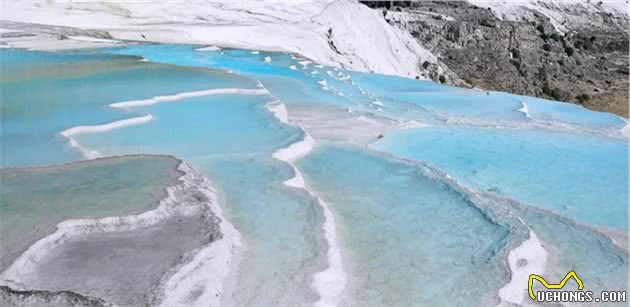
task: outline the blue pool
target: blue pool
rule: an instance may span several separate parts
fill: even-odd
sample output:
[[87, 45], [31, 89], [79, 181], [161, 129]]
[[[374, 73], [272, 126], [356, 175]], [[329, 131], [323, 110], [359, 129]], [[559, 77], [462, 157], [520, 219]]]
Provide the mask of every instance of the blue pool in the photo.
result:
[[[429, 82], [357, 72], [320, 65], [295, 54], [226, 49], [211, 51], [196, 50], [200, 46], [136, 44], [120, 48], [62, 52], [0, 50], [1, 146], [0, 167], [8, 168], [54, 164], [99, 157], [133, 154], [169, 154], [187, 162], [210, 179], [227, 218], [243, 236], [242, 258], [229, 281], [236, 285], [221, 301], [229, 306], [309, 306], [325, 300], [341, 306], [494, 306], [506, 300], [498, 294], [510, 281], [509, 253], [526, 240], [529, 230], [537, 235], [545, 254], [542, 273], [559, 279], [570, 269], [580, 270], [594, 289], [627, 289], [628, 255], [625, 245], [628, 229], [628, 136], [622, 131], [628, 120], [606, 113], [593, 112], [571, 104], [495, 92], [456, 88]], [[352, 143], [331, 137], [353, 131], [352, 120], [362, 121], [365, 134], [374, 133], [374, 142]], [[273, 153], [300, 142], [289, 159], [276, 159]], [[314, 276], [334, 266], [327, 286], [318, 285]], [[323, 119], [321, 110], [351, 119], [333, 123]], [[286, 106], [288, 119], [270, 111], [269, 104]], [[329, 252], [339, 247], [341, 265], [333, 266]], [[303, 178], [305, 186], [284, 184], [295, 176]], [[336, 236], [330, 233], [331, 215]], [[316, 132], [299, 126], [319, 127]], [[19, 210], [13, 202], [10, 210]]]

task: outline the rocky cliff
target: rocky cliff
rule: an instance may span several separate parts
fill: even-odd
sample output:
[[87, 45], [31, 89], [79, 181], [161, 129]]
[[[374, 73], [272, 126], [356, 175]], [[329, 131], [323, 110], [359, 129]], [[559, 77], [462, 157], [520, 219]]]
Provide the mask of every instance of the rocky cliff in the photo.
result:
[[[440, 62], [445, 67], [445, 73], [434, 80], [456, 85], [509, 92], [577, 103], [593, 110], [611, 112], [628, 118], [628, 22], [627, 1], [623, 0], [610, 3], [591, 1], [556, 2], [546, 1], [507, 3], [479, 1], [478, 5], [462, 1], [426, 1], [418, 2], [396, 1], [385, 1], [364, 3], [376, 10], [380, 10], [388, 23], [409, 32], [427, 49], [437, 56]], [[434, 64], [422, 63], [427, 67]]]

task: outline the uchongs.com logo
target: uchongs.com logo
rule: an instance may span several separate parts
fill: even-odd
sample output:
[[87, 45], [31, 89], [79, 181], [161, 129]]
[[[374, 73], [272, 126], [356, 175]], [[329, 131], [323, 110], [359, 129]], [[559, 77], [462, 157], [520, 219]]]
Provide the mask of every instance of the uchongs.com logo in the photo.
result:
[[[555, 284], [549, 283], [541, 275], [531, 274], [528, 281], [528, 293], [531, 300], [539, 302], [564, 303], [597, 302], [608, 302], [612, 303], [619, 302], [626, 302], [627, 291], [600, 291], [598, 296], [591, 291], [584, 290], [584, 283], [578, 276], [575, 271], [569, 271], [559, 283]], [[577, 289], [564, 289], [572, 278], [577, 286]], [[534, 291], [534, 281], [538, 281], [546, 290]]]

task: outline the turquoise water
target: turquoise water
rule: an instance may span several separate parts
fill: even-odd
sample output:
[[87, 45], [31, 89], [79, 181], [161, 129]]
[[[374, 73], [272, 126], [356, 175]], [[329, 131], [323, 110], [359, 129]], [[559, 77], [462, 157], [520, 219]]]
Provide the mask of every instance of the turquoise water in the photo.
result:
[[577, 105], [566, 103], [561, 103], [533, 97], [517, 96], [519, 100], [526, 103], [530, 116], [534, 119], [548, 120], [579, 124], [587, 126], [604, 127], [618, 127], [622, 126], [626, 123], [619, 117], [609, 113], [591, 111]]
[[[250, 51], [236, 50], [204, 51], [195, 51], [196, 46], [178, 45], [150, 45], [125, 48], [108, 51], [116, 54], [140, 56], [155, 62], [194, 67], [207, 67], [229, 71], [250, 77], [260, 81], [273, 93], [274, 97], [288, 104], [295, 103], [337, 105], [345, 105], [349, 101], [328, 91], [323, 91], [317, 82], [328, 77], [323, 68], [315, 68], [312, 64], [308, 65], [308, 69], [302, 69], [302, 65], [297, 63], [305, 59], [292, 58], [291, 54], [262, 52], [253, 55]], [[265, 57], [271, 58], [271, 62], [264, 62]], [[318, 75], [312, 75], [311, 71], [318, 71]], [[290, 69], [291, 65], [296, 66], [295, 70]]]
[[[429, 82], [347, 71], [310, 62], [297, 55], [239, 50], [195, 51], [196, 45], [133, 45], [128, 47], [67, 53], [54, 53], [8, 50], [0, 51], [2, 143], [1, 167], [39, 165], [84, 159], [59, 132], [78, 125], [95, 125], [150, 114], [154, 117], [150, 122], [103, 132], [75, 136], [79, 145], [107, 156], [137, 153], [171, 154], [188, 162], [212, 179], [226, 216], [242, 234], [245, 247], [234, 293], [222, 299], [230, 306], [311, 306], [320, 296], [311, 286], [313, 275], [327, 267], [322, 210], [314, 198], [302, 189], [289, 188], [281, 183], [294, 175], [290, 166], [271, 157], [275, 151], [303, 139], [303, 131], [280, 122], [264, 106], [274, 100], [290, 106], [322, 106], [339, 110], [358, 111], [395, 122], [414, 120], [426, 128], [390, 131], [370, 148], [320, 142], [311, 154], [296, 162], [313, 192], [328, 204], [336, 220], [341, 254], [348, 282], [340, 300], [340, 306], [491, 306], [497, 304], [497, 290], [510, 280], [505, 255], [524, 238], [514, 231], [523, 225], [498, 224], [489, 217], [497, 213], [478, 207], [449, 182], [426, 175], [429, 166], [447, 174], [473, 192], [490, 192], [518, 201], [521, 205], [498, 202], [492, 206], [521, 218], [539, 237], [550, 254], [547, 270], [554, 279], [571, 267], [584, 273], [595, 289], [627, 287], [627, 254], [602, 235], [576, 223], [605, 230], [628, 233], [628, 141], [615, 132], [626, 123], [620, 117], [536, 98], [455, 88]], [[225, 94], [191, 98], [122, 110], [107, 107], [111, 103], [213, 88], [261, 88], [269, 90], [269, 95]], [[426, 162], [425, 168], [387, 154]], [[330, 134], [349, 128], [333, 126]], [[529, 116], [519, 110], [526, 104]], [[137, 170], [148, 177], [153, 173]], [[315, 113], [309, 120], [320, 120]]]
[[154, 120], [149, 123], [103, 133], [79, 135], [77, 139], [82, 145], [108, 155], [118, 153], [161, 152], [188, 158], [198, 158], [218, 156], [248, 156], [270, 154], [275, 150], [298, 140], [303, 136], [299, 130], [282, 125], [265, 109], [264, 104], [272, 99], [267, 96], [233, 95], [229, 94], [186, 99], [171, 103], [166, 103], [143, 107], [133, 108], [134, 112], [153, 114]]
[[[565, 219], [558, 218], [533, 210], [528, 210], [521, 208], [513, 208], [518, 215], [527, 223], [543, 243], [545, 249], [549, 254], [546, 269], [544, 276], [548, 281], [552, 280], [557, 281], [561, 280], [569, 271], [574, 270], [585, 283], [585, 288], [596, 293], [600, 291], [614, 289], [618, 290], [627, 289], [629, 285], [628, 274], [628, 258], [627, 253], [614, 246], [607, 238], [581, 227], [576, 227]], [[619, 306], [619, 303], [598, 303], [591, 306]]]
[[358, 85], [368, 90], [384, 102], [385, 106], [392, 104], [403, 103], [407, 105], [420, 107], [429, 112], [436, 114], [442, 118], [480, 118], [488, 120], [502, 119], [507, 120], [523, 120], [523, 114], [517, 111], [521, 105], [509, 94], [493, 92], [488, 92], [455, 88], [426, 81], [415, 81], [409, 80], [401, 81], [397, 78], [360, 73], [354, 73], [353, 78]]
[[76, 138], [83, 145], [107, 155], [123, 154], [139, 152], [168, 153], [180, 157], [206, 173], [213, 181], [220, 192], [220, 198], [229, 219], [241, 233], [247, 248], [237, 281], [239, 286], [229, 300], [235, 306], [294, 306], [307, 305], [315, 301], [317, 297], [309, 285], [312, 274], [323, 269], [325, 258], [325, 245], [321, 236], [321, 212], [315, 200], [303, 191], [285, 187], [282, 182], [293, 175], [289, 166], [270, 157], [274, 151], [301, 139], [303, 135], [300, 130], [281, 124], [263, 106], [272, 99], [268, 96], [230, 95], [215, 95], [135, 108], [134, 111], [153, 114], [154, 120], [146, 124], [104, 133], [81, 135]]
[[502, 194], [564, 215], [583, 223], [612, 228], [628, 229], [628, 144], [626, 140], [570, 134], [540, 130], [518, 129], [424, 128], [401, 131], [389, 135], [374, 145], [377, 149], [389, 151], [404, 157], [426, 161], [445, 171], [469, 186]]
[[325, 268], [325, 251], [326, 245], [321, 234], [321, 212], [317, 203], [308, 195], [301, 191], [285, 187], [281, 182], [292, 176], [291, 170], [283, 163], [263, 158], [243, 159], [234, 158], [194, 162], [213, 179], [213, 183], [221, 192], [219, 199], [227, 210], [226, 214], [244, 237], [246, 252], [237, 280], [239, 286], [229, 299], [231, 306], [309, 306], [318, 298], [310, 286], [312, 274]]
[[[492, 301], [488, 294], [499, 288], [508, 276], [506, 271], [502, 270], [496, 257], [498, 251], [506, 242], [507, 230], [489, 220], [463, 196], [455, 192], [448, 186], [424, 176], [417, 168], [357, 149], [326, 146], [316, 150], [297, 164], [303, 170], [309, 183], [332, 206], [342, 228], [341, 239], [345, 248], [350, 275], [350, 287], [346, 301], [343, 305], [354, 306], [473, 306], [490, 305]], [[457, 289], [457, 296], [453, 295], [453, 289]]]
[[[1, 167], [13, 166], [38, 165], [77, 160], [82, 157], [67, 144], [67, 140], [59, 135], [61, 131], [78, 125], [93, 124], [102, 124], [130, 117], [127, 112], [108, 108], [108, 104], [127, 100], [142, 99], [188, 91], [230, 87], [254, 88], [257, 84], [251, 80], [215, 71], [177, 68], [173, 66], [143, 63], [134, 58], [119, 56], [89, 54], [79, 55], [1, 50], [0, 55], [3, 64], [0, 73], [0, 97], [2, 128], [0, 135], [2, 144]], [[20, 58], [16, 53], [29, 55]]]

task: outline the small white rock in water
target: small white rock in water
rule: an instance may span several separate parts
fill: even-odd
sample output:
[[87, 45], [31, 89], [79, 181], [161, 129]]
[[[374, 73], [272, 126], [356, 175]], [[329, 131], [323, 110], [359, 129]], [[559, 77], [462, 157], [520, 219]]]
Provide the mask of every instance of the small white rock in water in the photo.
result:
[[251, 54], [259, 54], [259, 51], [252, 51]]
[[294, 65], [292, 65], [288, 67], [292, 70], [296, 70], [298, 68]]
[[270, 56], [266, 56], [264, 59], [264, 62], [271, 62], [271, 57]]
[[206, 47], [196, 49], [196, 51], [218, 51], [222, 49], [216, 46], [208, 46]]

